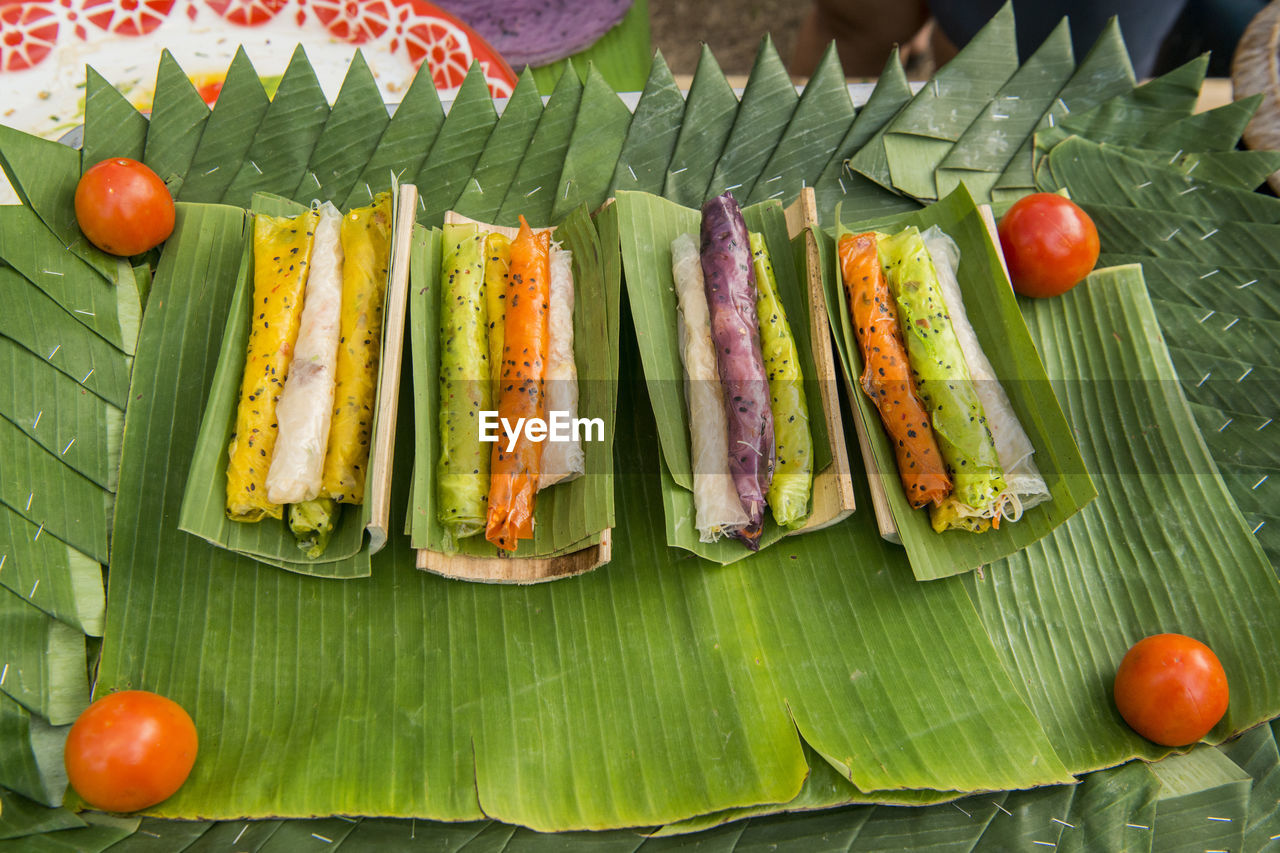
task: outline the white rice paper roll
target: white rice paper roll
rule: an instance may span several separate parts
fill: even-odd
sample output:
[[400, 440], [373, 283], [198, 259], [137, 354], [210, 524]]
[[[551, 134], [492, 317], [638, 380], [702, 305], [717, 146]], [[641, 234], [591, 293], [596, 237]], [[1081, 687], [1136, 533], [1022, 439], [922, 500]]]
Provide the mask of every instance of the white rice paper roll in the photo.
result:
[[728, 463], [728, 427], [724, 410], [723, 391], [716, 360], [697, 237], [683, 233], [672, 242], [672, 267], [678, 300], [678, 331], [681, 360], [684, 367], [686, 398], [689, 416], [696, 524], [701, 542], [712, 542], [745, 528], [749, 520], [740, 500]]
[[[579, 393], [574, 348], [574, 285], [572, 269], [572, 253], [553, 242], [550, 251], [550, 299], [548, 312], [549, 350], [544, 375], [547, 418], [549, 422], [553, 412], [566, 412], [570, 423], [577, 418]], [[546, 441], [542, 451], [538, 490], [582, 476], [585, 469], [585, 457], [581, 441], [572, 437], [567, 441]]]
[[314, 499], [319, 493], [333, 407], [336, 361], [340, 330], [343, 254], [340, 236], [341, 214], [329, 201], [320, 207], [298, 335], [277, 408], [278, 435], [266, 480], [268, 499], [277, 504], [295, 504]]

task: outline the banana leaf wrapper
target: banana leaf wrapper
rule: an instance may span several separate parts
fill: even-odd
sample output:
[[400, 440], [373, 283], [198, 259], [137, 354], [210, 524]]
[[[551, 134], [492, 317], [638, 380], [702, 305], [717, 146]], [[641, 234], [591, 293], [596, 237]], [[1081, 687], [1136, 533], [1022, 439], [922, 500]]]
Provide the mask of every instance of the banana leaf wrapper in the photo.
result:
[[227, 473], [227, 516], [233, 520], [253, 523], [267, 517], [282, 518], [282, 506], [269, 501], [265, 483], [277, 436], [276, 407], [287, 374], [290, 358], [299, 330], [317, 214], [310, 212], [294, 217], [255, 216], [253, 239], [254, 253], [253, 316], [234, 430], [230, 443]]
[[748, 516], [748, 525], [736, 535], [750, 548], [757, 548], [762, 526], [766, 495], [772, 481], [774, 466], [774, 424], [769, 402], [769, 388], [762, 355], [756, 305], [756, 288], [747, 228], [731, 191], [708, 201], [702, 208], [701, 258], [719, 375], [724, 386], [729, 449], [729, 465], [742, 505]]
[[803, 526], [810, 513], [813, 481], [813, 443], [809, 422], [809, 414], [797, 344], [779, 295], [773, 267], [763, 235], [758, 232], [749, 232], [749, 240], [756, 286], [756, 303], [762, 354], [767, 375], [774, 428], [775, 469], [766, 497], [775, 522], [788, 529], [797, 529]]
[[[544, 377], [549, 337], [548, 316], [550, 289], [549, 232], [542, 231], [535, 234], [521, 216], [521, 229], [511, 248], [512, 258], [505, 321], [502, 381], [498, 407], [499, 419], [513, 425], [520, 418], [546, 418]], [[504, 440], [495, 441], [491, 454], [491, 474], [486, 539], [503, 550], [514, 551], [521, 539], [533, 538], [535, 499], [540, 471], [542, 443], [529, 440], [523, 434], [509, 451]]]
[[[549, 340], [544, 376], [546, 407], [548, 413], [565, 413], [571, 424], [578, 416], [578, 381], [575, 357], [573, 320], [575, 291], [572, 268], [572, 253], [552, 242], [549, 257], [550, 295], [548, 311]], [[571, 433], [566, 441], [547, 441], [542, 448], [538, 491], [582, 475], [585, 470], [585, 459], [580, 438]]]
[[1007, 487], [984, 411], [966, 365], [935, 270], [917, 228], [912, 227], [878, 240], [880, 256], [897, 309], [910, 363], [921, 398], [929, 412], [942, 456], [954, 480], [953, 498], [983, 514], [998, 511], [997, 500]]
[[490, 448], [480, 440], [478, 429], [481, 412], [492, 409], [491, 374], [489, 364], [489, 338], [485, 292], [484, 234], [474, 225], [445, 225], [439, 333], [441, 342], [439, 427], [441, 447], [437, 464], [438, 520], [453, 540], [469, 537], [484, 529], [490, 480]]
[[393, 224], [391, 193], [381, 193], [372, 205], [352, 210], [344, 217], [341, 232], [344, 257], [341, 326], [335, 372], [334, 409], [330, 429], [320, 495], [342, 503], [359, 504], [363, 502], [372, 433], [380, 361], [382, 328]]

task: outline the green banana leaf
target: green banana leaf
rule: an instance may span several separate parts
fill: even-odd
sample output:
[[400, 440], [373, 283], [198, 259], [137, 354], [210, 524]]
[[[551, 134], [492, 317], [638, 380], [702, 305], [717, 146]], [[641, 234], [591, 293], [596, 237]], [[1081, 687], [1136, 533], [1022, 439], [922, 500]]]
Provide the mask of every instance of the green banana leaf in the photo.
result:
[[[617, 198], [629, 303], [644, 366], [645, 379], [661, 438], [667, 543], [721, 564], [747, 558], [751, 553], [740, 541], [724, 539], [713, 543], [701, 542], [689, 520], [694, 517], [693, 478], [689, 444], [689, 420], [683, 388], [684, 374], [679, 350], [677, 308], [671, 269], [671, 241], [683, 233], [699, 234], [701, 213], [649, 194], [622, 192]], [[764, 233], [778, 281], [778, 290], [800, 353], [814, 447], [814, 475], [831, 465], [833, 453], [824, 418], [819, 416], [824, 410], [806, 321], [809, 305], [801, 272], [787, 262], [793, 255], [781, 204], [774, 200], [742, 211], [749, 229]], [[768, 516], [758, 546], [763, 549], [789, 535]]]
[[990, 191], [1015, 155], [1020, 144], [1027, 140], [1056, 99], [1075, 68], [1067, 22], [1065, 17], [1030, 58], [1019, 67], [981, 113], [959, 138], [938, 167], [935, 175], [937, 198], [946, 197], [962, 180], [979, 202], [990, 201]]
[[330, 201], [347, 197], [360, 173], [369, 161], [390, 120], [376, 81], [361, 52], [356, 50], [338, 95], [310, 154], [305, 173], [291, 195], [298, 202], [306, 204], [315, 199]]
[[[598, 358], [595, 354], [610, 351], [611, 332], [619, 321], [609, 310], [618, 304], [619, 278], [608, 275], [601, 261], [601, 240], [584, 206], [579, 208], [563, 222], [554, 235], [573, 255], [574, 289], [574, 344], [579, 386], [579, 418], [600, 418], [604, 424], [603, 441], [583, 441], [586, 475], [540, 493], [537, 498], [534, 537], [510, 553], [515, 558], [553, 556], [572, 552], [599, 541], [601, 533], [614, 524], [614, 410], [617, 379], [615, 358]], [[413, 497], [409, 523], [412, 547], [446, 552], [446, 537], [436, 514], [436, 473], [439, 450], [438, 417], [439, 340], [435, 332], [438, 327], [441, 252], [439, 232], [416, 235], [410, 304], [414, 371], [415, 437]], [[458, 542], [458, 552], [469, 557], [498, 557], [504, 554], [479, 534]]]
[[84, 133], [81, 154], [81, 171], [86, 171], [95, 164], [112, 157], [121, 157], [142, 160], [149, 121], [109, 82], [91, 67], [87, 67]]
[[87, 705], [88, 685], [85, 670], [85, 639], [81, 632], [56, 620], [7, 589], [0, 591], [0, 627], [6, 639], [6, 659], [0, 670], [4, 675], [0, 690], [21, 705], [54, 725], [70, 724]]
[[1132, 762], [1109, 771], [1092, 773], [1085, 777], [1074, 793], [1071, 809], [1066, 820], [1069, 831], [1060, 836], [1058, 849], [1075, 853], [1099, 850], [1151, 850], [1156, 812], [1158, 783], [1146, 764], [1139, 762]]
[[[371, 571], [365, 531], [369, 518], [369, 503], [341, 508], [332, 538], [321, 556], [310, 560], [300, 549], [285, 520], [267, 518], [254, 524], [231, 521], [226, 516], [226, 474], [230, 439], [234, 426], [250, 331], [253, 267], [251, 221], [239, 209], [223, 206], [180, 206], [180, 222], [166, 246], [156, 278], [169, 278], [168, 287], [193, 287], [199, 281], [228, 280], [235, 283], [234, 295], [226, 314], [225, 329], [195, 448], [177, 527], [219, 546], [287, 570], [331, 578], [365, 577]], [[257, 197], [254, 213], [291, 216], [305, 209], [292, 201]]]
[[3, 748], [4, 761], [0, 763], [0, 783], [6, 788], [36, 802], [51, 807], [59, 806], [67, 787], [67, 778], [62, 756], [63, 747], [68, 727], [52, 727], [39, 716], [32, 716], [30, 712], [4, 692], [0, 691], [0, 743]]
[[1056, 130], [1081, 135], [1098, 142], [1135, 143], [1145, 139], [1155, 138], [1171, 124], [1192, 114], [1207, 67], [1209, 57], [1205, 54], [1128, 92], [1111, 98], [1086, 111], [1073, 112], [1058, 123]]
[[0, 853], [84, 853], [98, 853], [126, 841], [137, 831], [140, 821], [136, 818], [119, 817], [98, 813], [86, 813], [85, 826], [60, 830], [39, 836], [26, 837], [7, 841], [0, 841]]
[[228, 161], [228, 165], [238, 163], [239, 167], [219, 200], [223, 203], [248, 208], [255, 193], [266, 192], [289, 197], [303, 179], [309, 160], [331, 114], [328, 103], [303, 49], [300, 44], [295, 50], [271, 102], [267, 108], [243, 158]]
[[376, 194], [391, 189], [394, 182], [407, 180], [405, 176], [418, 174], [445, 120], [445, 113], [430, 73], [430, 64], [424, 62], [419, 68], [367, 161], [343, 202], [332, 199], [342, 210], [370, 204]]
[[609, 194], [614, 195], [619, 190], [633, 190], [658, 194], [662, 192], [667, 170], [682, 124], [685, 101], [660, 51], [654, 55], [650, 72], [639, 100], [613, 174]]
[[663, 196], [685, 207], [700, 207], [705, 198], [714, 168], [730, 136], [739, 106], [738, 100], [709, 48], [704, 44], [685, 102], [685, 108], [676, 142], [669, 161], [662, 191]]
[[478, 63], [473, 63], [449, 110], [413, 183], [425, 189], [420, 198], [419, 222], [429, 227], [442, 225], [444, 213], [452, 208], [464, 189], [498, 119], [483, 73]]
[[86, 826], [86, 822], [76, 816], [74, 812], [65, 808], [49, 808], [14, 792], [0, 788], [0, 841], [37, 835], [60, 830]]
[[506, 191], [513, 181], [521, 160], [529, 146], [543, 111], [542, 101], [531, 73], [526, 69], [519, 80], [503, 112], [484, 145], [484, 149], [472, 171], [471, 178], [453, 208], [459, 214], [481, 221], [495, 220], [502, 205]]
[[102, 636], [105, 612], [105, 598], [100, 564], [51, 535], [44, 535], [38, 526], [6, 506], [0, 505], [0, 554], [4, 559], [0, 581], [9, 591], [58, 620], [91, 636]]
[[190, 80], [169, 51], [165, 49], [161, 53], [157, 71], [152, 111], [147, 129], [142, 161], [165, 180], [174, 196], [178, 194], [190, 167], [211, 112]]
[[[766, 34], [762, 39], [728, 137], [703, 196], [709, 198], [731, 191], [745, 199], [753, 190], [757, 177], [770, 184], [782, 179], [780, 175], [766, 178], [763, 169], [778, 143], [796, 108], [799, 98], [771, 37]], [[779, 186], [778, 195], [785, 191]]]
[[632, 121], [632, 114], [599, 72], [591, 66], [586, 77], [578, 115], [565, 157], [551, 216], [551, 222], [559, 223], [581, 204], [591, 211], [599, 209], [609, 196], [611, 183]]
[[1260, 94], [1180, 119], [1164, 127], [1152, 131], [1136, 142], [1138, 146], [1163, 151], [1229, 152], [1234, 150], [1246, 126], [1252, 118], [1262, 101]]
[[[977, 535], [955, 530], [940, 535], [932, 529], [926, 512], [912, 509], [901, 487], [895, 456], [875, 408], [864, 394], [851, 390], [856, 416], [860, 417], [871, 448], [874, 468], [890, 505], [892, 520], [918, 580], [929, 580], [968, 571], [1008, 556], [1046, 536], [1091, 501], [1097, 493], [1068, 423], [1041, 364], [1041, 358], [1022, 320], [1022, 316], [985, 223], [970, 194], [962, 187], [941, 201], [917, 213], [885, 221], [840, 226], [840, 233], [875, 229], [892, 233], [913, 224], [922, 230], [936, 224], [957, 242], [962, 257], [957, 273], [971, 323], [1011, 401], [1016, 414], [1037, 452], [1036, 462], [1050, 490], [1051, 500], [1027, 511], [1020, 520]], [[829, 316], [840, 347], [848, 387], [856, 390], [863, 367], [843, 289], [836, 271], [825, 281]], [[835, 250], [827, 237], [828, 252]]]
[[1244, 829], [1245, 837], [1240, 849], [1261, 850], [1280, 832], [1280, 755], [1273, 732], [1273, 725], [1262, 725], [1219, 747], [1222, 753], [1250, 776], [1252, 781], [1248, 814]]
[[207, 120], [179, 192], [174, 197], [179, 201], [210, 203], [220, 201], [235, 177], [239, 165], [245, 161], [258, 129], [271, 103], [244, 49], [240, 46], [228, 68], [216, 103]]
[[1196, 750], [1185, 755], [1175, 756], [1151, 766], [1151, 772], [1159, 784], [1152, 850], [1173, 853], [1189, 849], [1242, 849], [1248, 812], [1251, 777], [1218, 750]]
[[567, 153], [582, 97], [583, 85], [576, 73], [564, 73], [549, 99], [513, 179], [508, 186], [494, 224], [517, 227], [519, 215], [523, 215], [533, 227], [544, 227], [551, 224], [551, 213], [555, 203], [560, 173]]

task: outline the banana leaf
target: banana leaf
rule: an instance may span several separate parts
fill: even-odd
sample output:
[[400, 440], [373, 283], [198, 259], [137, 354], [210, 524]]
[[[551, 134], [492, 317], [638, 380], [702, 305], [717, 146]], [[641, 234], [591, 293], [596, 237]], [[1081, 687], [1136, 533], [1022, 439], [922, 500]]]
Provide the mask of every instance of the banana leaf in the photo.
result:
[[[1123, 651], [1140, 637], [1164, 630], [1196, 635], [1215, 649], [1230, 673], [1248, 673], [1246, 684], [1235, 674], [1229, 715], [1207, 738], [1216, 741], [1274, 715], [1275, 674], [1255, 661], [1280, 642], [1280, 628], [1267, 616], [1278, 603], [1274, 575], [1229, 496], [1191, 419], [1167, 354], [1156, 335], [1156, 321], [1136, 267], [1096, 272], [1084, 285], [1061, 299], [1037, 301], [1026, 316], [1073, 423], [1095, 425], [1081, 444], [1101, 489], [1098, 501], [1052, 535], [966, 583], [988, 628], [1004, 637], [1001, 656], [1027, 687], [1029, 700], [1071, 768], [1105, 767], [1136, 755], [1152, 758], [1169, 753], [1129, 732], [1109, 702], [1109, 680]], [[1188, 587], [1201, 582], [1224, 592], [1214, 613], [1205, 614]], [[1071, 710], [1045, 703], [1046, 678], [1081, 699]], [[1068, 338], [1101, 363], [1128, 369], [1084, 375]], [[1068, 579], [1074, 588], [1092, 592], [1073, 600], [1055, 594]], [[1115, 554], [1098, 560], [1099, 542], [1116, 541]], [[1081, 738], [1082, 727], [1112, 733], [1104, 738]], [[1071, 626], [1045, 634], [1046, 625]], [[1098, 413], [1113, 412], [1104, 427]], [[1214, 507], [1212, 512], [1197, 512], [1192, 506]]]
[[1124, 94], [1113, 97], [1086, 111], [1073, 112], [1058, 123], [1058, 129], [1086, 137], [1096, 142], [1133, 143], [1156, 138], [1172, 123], [1190, 116], [1197, 100], [1207, 67], [1209, 57], [1205, 54]]
[[797, 187], [814, 186], [835, 149], [851, 127], [855, 112], [834, 43], [825, 52], [816, 70], [807, 82], [785, 130], [759, 173], [761, 179], [746, 193], [734, 193], [745, 199], [746, 204], [758, 203], [776, 192], [775, 182], [783, 193], [780, 201], [788, 206], [798, 194]]
[[[1085, 112], [1105, 100], [1132, 90], [1136, 82], [1117, 19], [1111, 18], [1086, 56], [1080, 63], [1036, 126], [1035, 132], [1045, 131], [1054, 127], [1073, 111]], [[992, 190], [993, 200], [1010, 201], [1034, 188], [1034, 134], [1024, 141], [1000, 176]]]
[[953, 59], [943, 66], [886, 127], [879, 143], [885, 158], [882, 168], [878, 162], [872, 171], [862, 171], [857, 155], [851, 161], [851, 166], [882, 185], [919, 198], [939, 198], [934, 173], [952, 146], [1018, 68], [1015, 44], [1012, 3], [1007, 3], [982, 28]]
[[608, 195], [615, 195], [618, 190], [634, 190], [658, 194], [662, 192], [667, 170], [682, 124], [685, 101], [662, 55], [660, 51], [654, 54], [650, 71], [616, 164]]
[[1019, 146], [1026, 141], [1055, 100], [1075, 68], [1067, 22], [1065, 17], [1029, 59], [1018, 68], [982, 112], [960, 137], [937, 168], [935, 177], [937, 198], [946, 197], [962, 180], [978, 202], [990, 201], [990, 191], [1015, 155]]
[[1222, 152], [1195, 152], [1185, 153], [1175, 160], [1175, 165], [1187, 175], [1198, 169], [1197, 177], [1201, 180], [1236, 185], [1243, 189], [1254, 190], [1271, 174], [1280, 168], [1280, 151], [1269, 151], [1234, 150]]
[[419, 68], [367, 161], [344, 201], [332, 199], [343, 210], [370, 204], [377, 193], [391, 189], [394, 182], [407, 180], [406, 176], [418, 174], [445, 119], [445, 113], [430, 73], [430, 63], [423, 62]]
[[95, 561], [51, 535], [44, 535], [38, 525], [27, 520], [8, 507], [0, 504], [0, 551], [4, 571], [0, 573], [0, 583], [14, 594], [58, 620], [91, 636], [102, 636], [105, 611], [105, 600], [101, 566]]
[[549, 95], [563, 72], [564, 67], [571, 64], [585, 84], [590, 69], [593, 65], [614, 92], [627, 92], [641, 90], [650, 71], [651, 47], [648, 0], [634, 0], [622, 20], [588, 48], [565, 59], [532, 69], [541, 92]]
[[304, 205], [313, 199], [332, 201], [346, 198], [362, 170], [368, 163], [390, 120], [377, 84], [361, 52], [357, 50], [349, 65], [342, 86], [307, 162], [306, 170], [291, 197]]
[[331, 114], [328, 103], [303, 49], [300, 44], [294, 52], [271, 102], [267, 108], [243, 158], [226, 161], [227, 165], [238, 164], [238, 170], [218, 201], [223, 203], [248, 208], [255, 192], [267, 192], [288, 197], [299, 186], [310, 158]]
[[257, 131], [271, 103], [244, 49], [240, 46], [229, 66], [216, 103], [208, 118], [180, 190], [175, 197], [178, 201], [209, 203], [221, 200], [235, 177], [239, 165], [245, 161]]
[[685, 108], [675, 146], [671, 154], [662, 191], [663, 196], [685, 207], [700, 207], [705, 198], [714, 168], [729, 138], [739, 106], [738, 100], [709, 48], [704, 44], [685, 102]]
[[588, 70], [578, 114], [561, 171], [551, 217], [552, 222], [558, 223], [581, 204], [591, 211], [599, 209], [608, 198], [611, 182], [626, 140], [632, 119], [630, 111], [598, 71], [593, 67]]
[[164, 48], [158, 64], [152, 110], [146, 136], [142, 160], [169, 185], [171, 193], [177, 195], [191, 165], [210, 114], [210, 110], [170, 52]]
[[59, 830], [83, 827], [88, 825], [67, 808], [49, 808], [14, 792], [0, 788], [0, 841], [42, 834]]
[[1280, 321], [1241, 317], [1215, 311], [1205, 311], [1188, 304], [1155, 299], [1153, 294], [1153, 304], [1167, 340], [1177, 341], [1176, 348], [1223, 357], [1248, 357], [1250, 362], [1268, 365], [1280, 363]]
[[85, 640], [81, 632], [54, 619], [7, 589], [0, 589], [0, 630], [6, 639], [5, 661], [0, 670], [4, 674], [0, 690], [29, 710], [55, 725], [70, 724], [88, 704], [88, 683], [85, 667]]
[[1188, 116], [1151, 132], [1137, 142], [1137, 146], [1166, 151], [1229, 152], [1234, 150], [1244, 131], [1263, 100], [1259, 94]]
[[1072, 200], [1179, 212], [1209, 219], [1280, 224], [1280, 199], [1241, 189], [1191, 177], [1163, 160], [1155, 163], [1138, 159], [1080, 137], [1071, 137], [1053, 148], [1048, 155], [1050, 169], [1058, 186], [1069, 186]]
[[1250, 776], [1252, 781], [1247, 819], [1244, 829], [1244, 843], [1239, 847], [1246, 850], [1262, 850], [1280, 831], [1280, 757], [1273, 732], [1273, 725], [1262, 725], [1219, 747], [1222, 753]]
[[[615, 358], [597, 358], [595, 354], [610, 352], [618, 319], [608, 311], [618, 303], [619, 278], [607, 276], [601, 260], [600, 239], [584, 207], [579, 208], [556, 230], [555, 236], [573, 255], [574, 289], [574, 344], [578, 373], [580, 418], [599, 418], [603, 423], [603, 441], [583, 441], [586, 475], [543, 491], [537, 496], [534, 539], [522, 542], [510, 555], [515, 558], [549, 557], [569, 553], [599, 542], [601, 534], [614, 524], [613, 438], [615, 429], [614, 406], [617, 379]], [[447, 550], [445, 534], [436, 514], [436, 475], [439, 446], [438, 425], [439, 361], [438, 316], [440, 292], [440, 234], [418, 234], [411, 297], [411, 328], [419, 331], [413, 335], [415, 426], [413, 502], [409, 521], [412, 547], [438, 552]], [[498, 557], [504, 554], [478, 534], [457, 542], [459, 554], [474, 557]]]
[[[364, 530], [369, 520], [369, 502], [342, 509], [329, 544], [321, 556], [310, 560], [300, 549], [285, 520], [265, 519], [254, 524], [231, 521], [226, 517], [226, 475], [230, 437], [233, 432], [251, 325], [253, 282], [251, 222], [239, 209], [221, 206], [181, 206], [179, 223], [166, 245], [156, 279], [169, 278], [168, 287], [188, 287], [199, 281], [222, 280], [235, 282], [215, 372], [209, 391], [191, 463], [191, 469], [177, 527], [219, 546], [287, 570], [331, 578], [365, 577], [371, 571]], [[257, 197], [254, 211], [271, 215], [293, 215], [305, 209], [291, 201]]]
[[89, 328], [123, 353], [129, 355], [134, 352], [141, 313], [138, 291], [123, 281], [117, 284], [104, 278], [88, 264], [66, 251], [65, 247], [28, 207], [20, 205], [0, 206], [0, 258], [60, 306], [73, 319]]
[[120, 410], [95, 395], [86, 394], [76, 382], [50, 366], [42, 359], [5, 338], [0, 337], [0, 414], [46, 450], [59, 456], [63, 462], [101, 487], [114, 492], [123, 417]]
[[729, 189], [744, 199], [751, 194], [757, 178], [770, 184], [768, 188], [771, 198], [784, 193], [786, 188], [775, 182], [782, 180], [780, 175], [766, 177], [763, 169], [795, 112], [799, 97], [770, 36], [766, 34], [762, 39], [728, 137], [704, 193], [705, 198], [719, 196]]
[[542, 101], [531, 73], [526, 68], [487, 141], [466, 185], [453, 208], [462, 215], [482, 221], [495, 220], [501, 207], [507, 190], [532, 139], [543, 111]]
[[560, 175], [580, 106], [583, 86], [576, 73], [564, 73], [543, 110], [532, 138], [508, 187], [494, 224], [512, 227], [518, 225], [518, 217], [523, 214], [533, 227], [544, 227], [550, 224]]
[[120, 260], [103, 252], [84, 239], [76, 220], [73, 201], [76, 186], [81, 175], [79, 154], [75, 149], [16, 130], [0, 123], [0, 166], [23, 205], [33, 210], [64, 246], [110, 281], [116, 282], [120, 274]]
[[67, 787], [67, 778], [62, 756], [67, 727], [53, 727], [38, 716], [32, 716], [29, 711], [0, 690], [0, 747], [4, 759], [0, 763], [0, 785], [43, 805], [55, 807], [61, 803]]
[[1267, 291], [1272, 288], [1266, 283], [1272, 271], [1262, 267], [1239, 267], [1198, 260], [1181, 260], [1138, 254], [1105, 252], [1099, 255], [1099, 265], [1110, 266], [1137, 263], [1143, 266], [1144, 274], [1153, 297], [1195, 305], [1203, 309], [1201, 316], [1210, 311], [1221, 311], [1229, 315], [1245, 316], [1272, 322], [1280, 321], [1280, 309]]
[[[734, 562], [751, 554], [741, 542], [726, 539], [711, 543], [702, 542], [689, 520], [694, 517], [692, 461], [690, 456], [689, 419], [683, 388], [684, 372], [679, 351], [677, 308], [671, 269], [671, 241], [683, 233], [699, 234], [701, 213], [648, 194], [623, 192], [617, 197], [629, 303], [644, 366], [645, 381], [657, 419], [662, 451], [667, 543], [720, 563]], [[778, 280], [778, 288], [800, 354], [814, 447], [813, 471], [816, 475], [833, 462], [832, 438], [827, 435], [822, 401], [807, 323], [809, 304], [800, 273], [788, 262], [793, 256], [781, 203], [772, 201], [743, 210], [748, 228], [764, 234]], [[758, 545], [762, 549], [781, 540], [788, 532], [777, 526], [769, 515]]]
[[1152, 853], [1175, 852], [1190, 849], [1242, 849], [1248, 812], [1251, 777], [1218, 750], [1199, 748], [1185, 755], [1175, 756], [1151, 766], [1151, 771], [1160, 786], [1157, 796]]
[[95, 164], [112, 157], [123, 157], [142, 161], [149, 122], [114, 86], [91, 67], [87, 67], [83, 139], [81, 153], [81, 172], [86, 171]]
[[1139, 762], [1132, 762], [1109, 771], [1088, 774], [1076, 789], [1066, 821], [1072, 831], [1062, 834], [1057, 849], [1071, 853], [1082, 853], [1099, 850], [1150, 850], [1155, 819], [1158, 783], [1146, 764]]
[[[1096, 492], [1067, 421], [1023, 320], [984, 218], [963, 186], [941, 201], [914, 214], [874, 223], [876, 229], [892, 233], [913, 224], [923, 230], [936, 224], [959, 244], [961, 261], [957, 273], [971, 323], [1036, 451], [1036, 462], [1050, 490], [1051, 500], [1027, 511], [1019, 521], [979, 534], [956, 531], [939, 534], [931, 528], [927, 513], [912, 509], [902, 489], [894, 454], [873, 404], [856, 388], [863, 369], [844, 292], [837, 274], [826, 280], [829, 318], [840, 346], [847, 385], [872, 451], [868, 466], [883, 487], [893, 522], [917, 579], [928, 580], [964, 572], [1008, 556], [1046, 536], [1092, 500]], [[840, 225], [840, 232], [868, 230], [872, 224]]]
[[452, 208], [463, 191], [498, 119], [494, 105], [489, 95], [483, 72], [478, 63], [473, 63], [449, 110], [413, 183], [424, 188], [420, 201], [419, 222], [429, 227], [442, 224], [444, 212]]
[[0, 842], [0, 853], [74, 853], [99, 853], [129, 838], [136, 832], [140, 822], [138, 818], [119, 817], [92, 812], [85, 815], [86, 826], [61, 830], [42, 835]]

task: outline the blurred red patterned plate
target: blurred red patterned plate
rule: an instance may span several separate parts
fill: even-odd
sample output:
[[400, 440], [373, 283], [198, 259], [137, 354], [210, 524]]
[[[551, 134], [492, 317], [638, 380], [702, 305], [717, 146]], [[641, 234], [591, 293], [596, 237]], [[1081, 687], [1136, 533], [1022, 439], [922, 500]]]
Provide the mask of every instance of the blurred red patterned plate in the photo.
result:
[[296, 43], [303, 44], [328, 97], [335, 98], [354, 50], [360, 48], [388, 102], [398, 102], [420, 64], [426, 63], [438, 88], [449, 91], [460, 85], [473, 60], [480, 62], [494, 97], [509, 96], [517, 78], [499, 54], [470, 27], [426, 0], [21, 0], [0, 3], [0, 122], [54, 139], [81, 122], [85, 64], [91, 65], [115, 84], [140, 108], [148, 108], [161, 49], [167, 48], [211, 98], [238, 46], [243, 45], [261, 76], [281, 75]]

